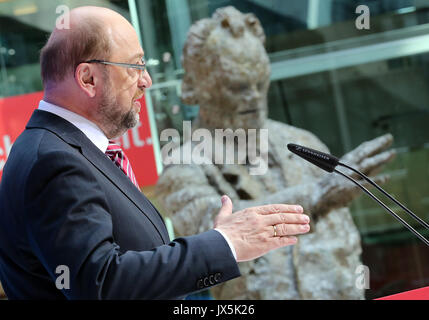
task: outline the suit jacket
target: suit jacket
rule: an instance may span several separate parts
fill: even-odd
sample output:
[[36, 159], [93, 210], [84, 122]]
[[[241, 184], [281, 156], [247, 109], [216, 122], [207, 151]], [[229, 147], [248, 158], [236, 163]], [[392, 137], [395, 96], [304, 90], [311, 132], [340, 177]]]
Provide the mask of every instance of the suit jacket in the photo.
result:
[[[190, 293], [228, 280], [240, 275], [236, 262], [227, 243], [221, 234], [213, 230], [194, 236], [179, 238], [171, 242], [162, 218], [159, 213], [145, 196], [132, 184], [128, 177], [77, 128], [66, 120], [48, 112], [36, 110], [22, 133], [13, 146], [4, 169], [0, 189], [0, 278], [9, 299], [178, 299]], [[58, 283], [69, 286], [62, 289], [57, 288]], [[68, 273], [62, 269], [58, 266], [66, 266]]]

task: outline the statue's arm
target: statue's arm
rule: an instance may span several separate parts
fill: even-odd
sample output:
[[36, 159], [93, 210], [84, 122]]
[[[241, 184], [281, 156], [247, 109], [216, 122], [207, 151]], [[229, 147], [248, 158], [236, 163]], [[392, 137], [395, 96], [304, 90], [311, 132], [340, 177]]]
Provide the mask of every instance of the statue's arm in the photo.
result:
[[[253, 206], [264, 205], [270, 203], [275, 203], [298, 204], [302, 206], [307, 214], [314, 218], [324, 215], [334, 209], [344, 207], [349, 205], [351, 201], [361, 194], [360, 188], [340, 175], [326, 173], [316, 180], [290, 187], [284, 189], [260, 199], [254, 200], [240, 200], [237, 209], [242, 209], [246, 207]], [[363, 143], [342, 157], [341, 162], [348, 164], [369, 176], [378, 173], [386, 163], [390, 162], [395, 156], [395, 150], [383, 151], [393, 143], [393, 137], [388, 134]], [[341, 169], [365, 186], [369, 185], [355, 174], [346, 170]], [[375, 182], [380, 184], [388, 180], [386, 175], [374, 177]]]
[[175, 231], [178, 236], [183, 236], [190, 235], [202, 232], [212, 228], [214, 219], [221, 207], [221, 195], [211, 183], [201, 167], [192, 165], [178, 165], [166, 169], [158, 180], [156, 191], [158, 200], [161, 204], [165, 214], [171, 218]]
[[[298, 204], [302, 206], [306, 214], [313, 218], [313, 221], [334, 209], [348, 206], [351, 201], [362, 193], [357, 186], [337, 174], [325, 174], [315, 180], [289, 187], [256, 200], [242, 200], [231, 192], [219, 189], [216, 185], [229, 186], [225, 183], [220, 183], [212, 180], [219, 175], [213, 174], [210, 179], [202, 167], [194, 165], [178, 165], [171, 168], [167, 168], [159, 180], [157, 187], [158, 198], [172, 220], [178, 235], [187, 235], [202, 232], [212, 227], [214, 219], [221, 206], [220, 197], [225, 193], [233, 199], [234, 212], [250, 207], [276, 203], [291, 204]], [[368, 175], [378, 172], [384, 164], [390, 161], [396, 154], [392, 151], [382, 151], [392, 143], [392, 138], [389, 134], [364, 143], [344, 156], [341, 160], [357, 168], [364, 173]], [[387, 178], [384, 176], [375, 178], [377, 183], [382, 183]]]

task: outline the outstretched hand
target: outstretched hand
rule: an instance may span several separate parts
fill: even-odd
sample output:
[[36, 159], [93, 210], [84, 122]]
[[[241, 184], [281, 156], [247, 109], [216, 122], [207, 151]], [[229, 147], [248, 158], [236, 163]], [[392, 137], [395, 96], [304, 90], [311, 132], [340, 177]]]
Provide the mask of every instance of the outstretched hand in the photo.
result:
[[[363, 143], [356, 148], [345, 155], [340, 160], [340, 161], [357, 169], [366, 175], [373, 175], [380, 171], [383, 165], [389, 162], [394, 158], [396, 154], [394, 150], [383, 151], [393, 144], [393, 137], [391, 134], [387, 134]], [[351, 177], [358, 178], [355, 173]]]
[[[339, 161], [354, 168], [368, 176], [373, 175], [379, 172], [385, 164], [389, 162], [394, 158], [396, 154], [394, 150], [384, 151], [393, 143], [393, 135], [387, 134], [363, 143], [356, 148], [345, 155]], [[312, 213], [318, 215], [326, 213], [333, 209], [346, 206], [361, 193], [359, 187], [337, 174], [325, 175], [318, 183], [317, 188], [313, 194], [313, 200]], [[350, 170], [340, 167], [341, 170], [365, 186], [369, 186], [367, 182], [362, 180], [360, 176]], [[379, 184], [383, 183], [389, 178], [385, 175], [377, 176], [372, 180]]]
[[298, 205], [274, 204], [248, 208], [234, 213], [232, 213], [233, 206], [231, 199], [227, 196], [222, 196], [222, 206], [215, 220], [214, 227], [225, 233], [233, 245], [237, 255], [237, 261], [239, 262], [251, 260], [259, 257], [274, 249], [295, 244], [297, 241], [296, 235], [307, 233], [310, 229], [309, 223], [310, 219], [307, 215], [303, 214], [303, 208]]

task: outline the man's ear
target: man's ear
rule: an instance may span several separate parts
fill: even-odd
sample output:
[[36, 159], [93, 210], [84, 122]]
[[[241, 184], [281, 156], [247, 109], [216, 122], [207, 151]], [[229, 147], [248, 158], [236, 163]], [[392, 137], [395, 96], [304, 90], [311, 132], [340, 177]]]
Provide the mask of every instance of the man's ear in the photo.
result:
[[75, 71], [75, 80], [78, 86], [88, 97], [92, 98], [96, 96], [96, 84], [98, 79], [95, 66], [87, 63], [82, 63], [78, 65]]

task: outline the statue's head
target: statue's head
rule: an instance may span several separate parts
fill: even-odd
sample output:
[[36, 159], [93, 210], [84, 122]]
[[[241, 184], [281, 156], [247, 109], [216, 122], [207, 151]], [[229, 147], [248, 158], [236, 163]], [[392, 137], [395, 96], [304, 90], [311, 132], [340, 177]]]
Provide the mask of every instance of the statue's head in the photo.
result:
[[182, 95], [183, 103], [200, 106], [200, 119], [202, 126], [214, 129], [218, 128], [245, 129], [258, 129], [263, 125], [267, 117], [267, 94], [269, 86], [270, 68], [269, 58], [264, 47], [265, 35], [258, 19], [252, 14], [243, 14], [231, 6], [216, 10], [212, 18], [200, 20], [191, 27], [184, 48], [182, 60], [185, 71], [182, 88]]

